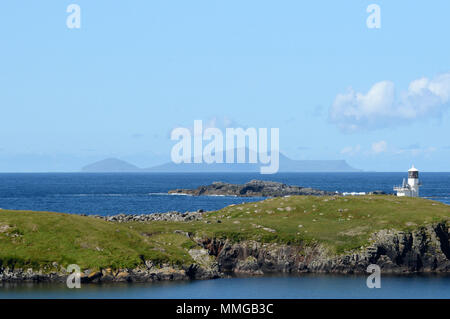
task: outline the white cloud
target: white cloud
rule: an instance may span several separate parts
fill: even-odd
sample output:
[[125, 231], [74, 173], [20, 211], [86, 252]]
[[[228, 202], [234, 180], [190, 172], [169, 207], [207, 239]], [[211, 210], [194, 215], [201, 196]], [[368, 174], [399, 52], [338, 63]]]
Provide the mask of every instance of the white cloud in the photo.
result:
[[426, 147], [422, 147], [417, 143], [412, 144], [405, 147], [399, 147], [390, 144], [384, 140], [380, 140], [371, 144], [362, 146], [359, 144], [355, 146], [349, 146], [345, 147], [340, 150], [340, 154], [347, 156], [353, 156], [372, 157], [375, 155], [388, 155], [414, 157], [423, 157], [430, 158], [431, 155], [440, 150], [436, 147], [432, 146]]
[[430, 154], [435, 152], [438, 150], [437, 148], [432, 146], [428, 147], [422, 147], [418, 144], [414, 144], [398, 149], [394, 150], [396, 154], [408, 154], [406, 155], [415, 157], [421, 155], [429, 156]]
[[376, 154], [383, 153], [387, 151], [387, 142], [385, 141], [380, 141], [372, 144], [372, 151]]
[[340, 153], [344, 155], [346, 155], [353, 156], [357, 154], [361, 151], [361, 146], [359, 145], [354, 146], [356, 147], [350, 146], [344, 147], [341, 151]]
[[[202, 120], [202, 129], [204, 130], [208, 128], [217, 128], [225, 132], [226, 128], [231, 128], [238, 127], [247, 128], [247, 126], [243, 126], [238, 124], [234, 119], [227, 117], [214, 116], [207, 119], [203, 119], [199, 118], [198, 120]], [[170, 139], [171, 134], [172, 130], [176, 128], [183, 127], [187, 128], [193, 136], [195, 136], [194, 127], [192, 124], [194, 121], [193, 119], [192, 121], [188, 126], [180, 124], [170, 129], [167, 134], [167, 138]]]
[[431, 80], [427, 78], [423, 78], [412, 81], [409, 85], [408, 89], [396, 95], [394, 83], [389, 81], [382, 81], [374, 84], [369, 91], [365, 94], [350, 89], [347, 93], [337, 95], [332, 106], [329, 108], [329, 118], [331, 122], [337, 124], [344, 132], [353, 132], [365, 130], [371, 130], [404, 124], [420, 119], [440, 116], [448, 106], [450, 101], [450, 73], [446, 73], [436, 77]]
[[213, 117], [203, 122], [204, 129], [209, 128], [218, 128], [222, 130], [225, 130], [226, 128], [233, 127], [237, 127], [238, 125], [236, 121], [228, 117]]

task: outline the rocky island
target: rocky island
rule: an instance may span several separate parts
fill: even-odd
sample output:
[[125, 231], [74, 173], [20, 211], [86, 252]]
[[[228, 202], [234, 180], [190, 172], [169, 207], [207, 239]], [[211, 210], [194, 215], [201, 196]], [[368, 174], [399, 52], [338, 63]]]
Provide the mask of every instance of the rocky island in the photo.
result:
[[251, 197], [276, 197], [298, 195], [313, 195], [317, 196], [332, 195], [335, 193], [309, 188], [296, 186], [292, 186], [277, 182], [257, 180], [251, 180], [250, 182], [243, 184], [233, 184], [221, 182], [215, 182], [210, 185], [205, 186], [201, 186], [195, 189], [180, 189], [170, 190], [168, 194], [181, 194], [197, 196], [205, 195]]
[[299, 274], [304, 273], [365, 273], [367, 265], [378, 264], [383, 273], [450, 273], [450, 206], [427, 199], [374, 195], [344, 197], [345, 196], [296, 196], [269, 198], [262, 201], [229, 206], [214, 212], [169, 213], [156, 215], [118, 215], [105, 217], [43, 212], [0, 210], [0, 281], [32, 281], [65, 281], [69, 274], [67, 268], [71, 263], [80, 266], [82, 282], [149, 282], [165, 280], [211, 279], [237, 274], [249, 276], [277, 273]]

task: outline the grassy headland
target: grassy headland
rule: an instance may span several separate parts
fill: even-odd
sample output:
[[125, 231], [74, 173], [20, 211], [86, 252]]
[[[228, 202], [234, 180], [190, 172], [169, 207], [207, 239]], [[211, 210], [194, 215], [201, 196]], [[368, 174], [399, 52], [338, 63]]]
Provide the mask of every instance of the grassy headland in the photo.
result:
[[382, 229], [411, 230], [430, 223], [450, 220], [450, 206], [441, 203], [419, 198], [400, 198], [393, 196], [373, 196], [344, 197], [330, 196], [325, 197], [305, 196], [296, 196], [280, 198], [270, 198], [263, 201], [230, 206], [218, 211], [205, 213], [203, 220], [187, 222], [160, 221], [119, 223], [109, 222], [99, 219], [60, 213], [0, 210], [0, 264], [4, 267], [28, 267], [52, 270], [55, 264], [66, 266], [73, 263], [78, 264], [82, 269], [121, 268], [133, 268], [150, 259], [156, 263], [189, 264], [193, 261], [188, 251], [198, 244], [181, 232], [190, 232], [196, 237], [221, 238], [233, 241], [255, 240], [261, 242], [295, 244], [321, 243], [336, 253], [340, 253], [357, 249], [367, 244], [371, 234]]

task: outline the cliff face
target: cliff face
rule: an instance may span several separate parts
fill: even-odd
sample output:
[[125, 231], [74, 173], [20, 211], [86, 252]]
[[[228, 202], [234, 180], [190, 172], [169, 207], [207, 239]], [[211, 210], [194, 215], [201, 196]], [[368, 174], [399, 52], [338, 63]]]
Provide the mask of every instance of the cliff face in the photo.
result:
[[231, 244], [226, 241], [203, 239], [199, 241], [204, 248], [217, 259], [217, 266], [220, 273], [252, 274], [317, 272], [326, 273], [365, 273], [368, 265], [373, 264], [379, 265], [382, 271], [386, 273], [444, 272], [450, 272], [450, 237], [448, 225], [444, 223], [438, 223], [409, 232], [389, 231], [384, 230], [374, 234], [371, 245], [351, 254], [332, 256], [328, 250], [319, 244], [305, 247], [273, 244], [263, 244], [256, 242], [248, 242]]
[[[104, 269], [100, 271], [85, 271], [81, 277], [82, 282], [106, 282], [115, 281], [146, 282], [168, 280], [209, 279], [223, 277], [231, 274], [252, 275], [260, 275], [274, 273], [340, 273], [345, 274], [356, 273], [366, 273], [367, 265], [376, 264], [380, 266], [382, 273], [417, 273], [421, 272], [446, 273], [450, 272], [450, 231], [448, 223], [438, 223], [407, 232], [383, 230], [373, 234], [370, 245], [350, 254], [334, 255], [323, 246], [319, 244], [304, 246], [298, 246], [274, 244], [265, 244], [253, 241], [233, 243], [215, 238], [193, 238], [202, 247], [189, 250], [189, 253], [196, 262], [185, 267], [176, 267], [166, 264], [156, 266], [151, 260], [144, 261], [144, 265], [133, 269], [122, 269], [118, 270]], [[68, 275], [64, 269], [58, 272], [48, 273], [32, 270], [1, 268], [0, 273], [0, 281], [65, 281]], [[192, 237], [192, 234], [187, 233], [184, 235]]]

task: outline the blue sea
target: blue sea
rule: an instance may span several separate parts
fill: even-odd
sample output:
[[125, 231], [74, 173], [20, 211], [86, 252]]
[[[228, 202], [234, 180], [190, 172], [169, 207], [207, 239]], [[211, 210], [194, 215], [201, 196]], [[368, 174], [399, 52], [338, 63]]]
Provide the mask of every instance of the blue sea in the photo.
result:
[[207, 280], [150, 283], [82, 284], [81, 289], [69, 289], [63, 284], [0, 284], [0, 298], [29, 298], [58, 299], [69, 298], [73, 299], [80, 298], [125, 299], [129, 298], [138, 299], [234, 299], [394, 299], [450, 299], [450, 275], [446, 276], [381, 276], [381, 288], [368, 288], [366, 284], [367, 277], [350, 275], [314, 275], [309, 274], [300, 276], [278, 276], [243, 278], [230, 278]]
[[[198, 197], [166, 194], [169, 190], [177, 188], [194, 188], [217, 181], [233, 183], [244, 183], [254, 179], [263, 179], [331, 191], [346, 192], [365, 192], [380, 190], [391, 194], [393, 186], [401, 183], [407, 173], [367, 173], [286, 173], [274, 175], [263, 175], [247, 173], [168, 174], [154, 173], [100, 174], [70, 173], [23, 173], [0, 174], [0, 208], [9, 209], [62, 212], [76, 214], [88, 214], [109, 215], [121, 213], [133, 214], [175, 211], [216, 210], [231, 204], [260, 200], [262, 198], [245, 198], [222, 196], [206, 196]], [[450, 298], [450, 276], [414, 276], [382, 277], [382, 289], [367, 289], [365, 276], [336, 276], [308, 275], [297, 277], [230, 278], [204, 281], [182, 282], [169, 282], [149, 284], [83, 285], [81, 289], [71, 290], [62, 285], [50, 284], [21, 284], [15, 285], [0, 283], [0, 298], [265, 298]], [[450, 173], [421, 173], [420, 177], [422, 184], [420, 196], [450, 204]]]
[[[166, 194], [169, 190], [177, 188], [194, 188], [217, 181], [233, 183], [244, 183], [254, 179], [272, 180], [288, 184], [341, 192], [365, 192], [380, 190], [391, 193], [394, 185], [401, 184], [403, 178], [407, 177], [407, 173], [287, 173], [272, 175], [264, 175], [248, 173], [163, 174], [159, 173], [90, 174], [80, 173], [29, 173], [0, 174], [0, 208], [9, 209], [62, 212], [77, 214], [91, 214], [108, 215], [121, 213], [132, 214], [173, 211], [216, 210], [231, 204], [261, 200], [261, 198], [251, 198], [212, 196], [204, 196], [198, 197]], [[420, 178], [423, 185], [420, 190], [422, 197], [440, 201], [450, 204], [450, 173], [421, 173]]]

